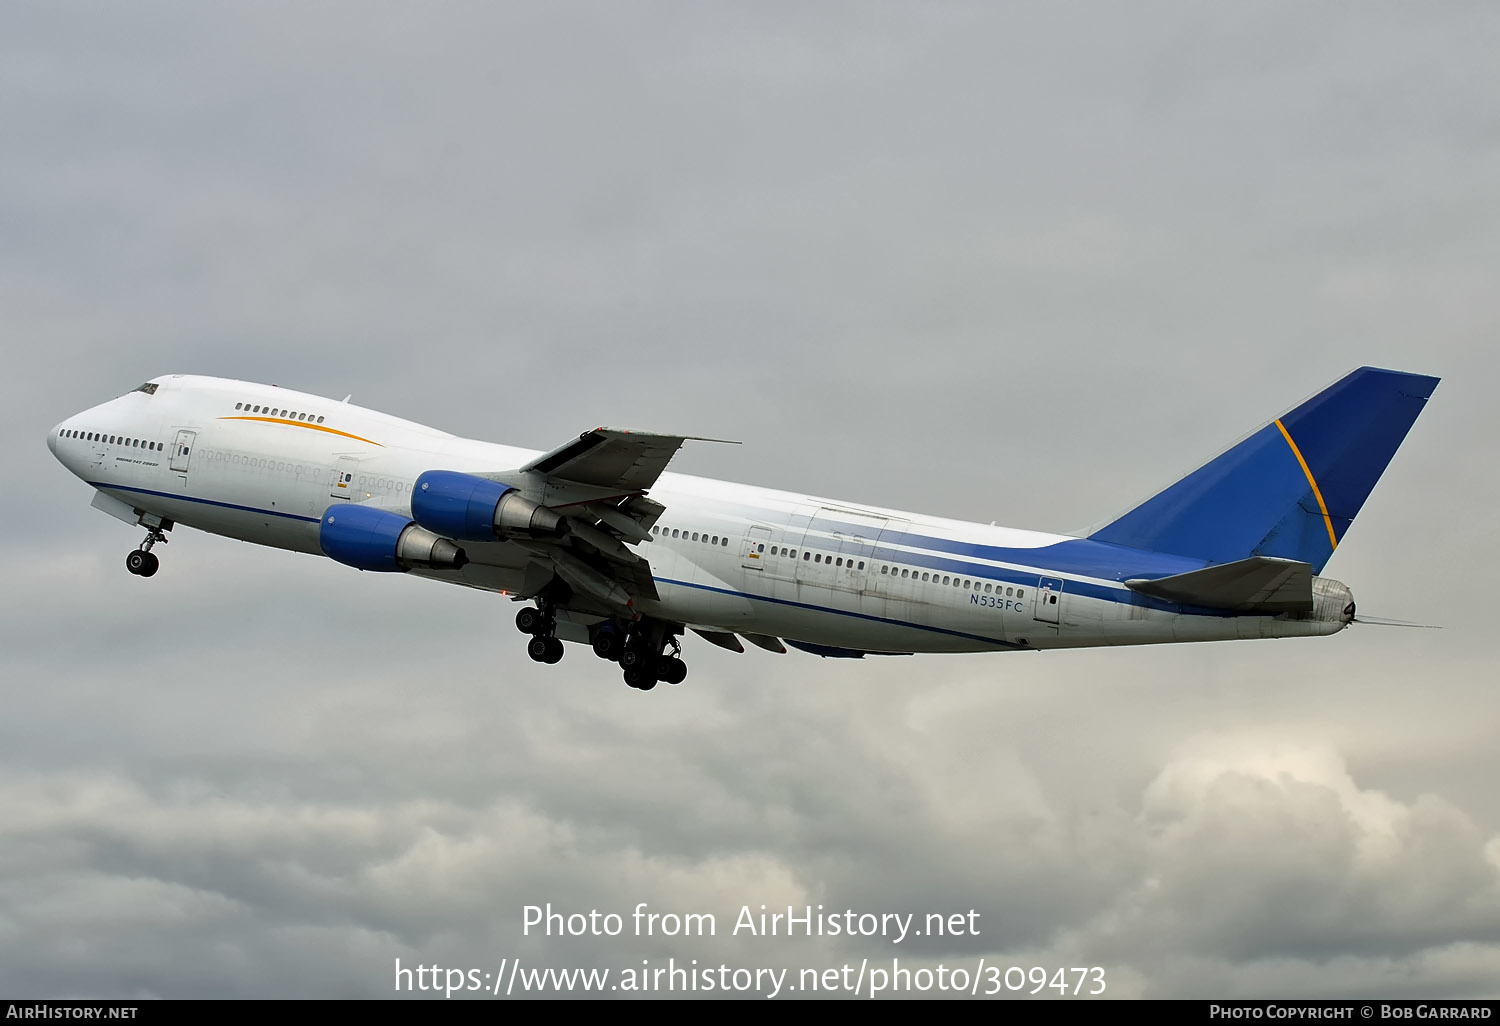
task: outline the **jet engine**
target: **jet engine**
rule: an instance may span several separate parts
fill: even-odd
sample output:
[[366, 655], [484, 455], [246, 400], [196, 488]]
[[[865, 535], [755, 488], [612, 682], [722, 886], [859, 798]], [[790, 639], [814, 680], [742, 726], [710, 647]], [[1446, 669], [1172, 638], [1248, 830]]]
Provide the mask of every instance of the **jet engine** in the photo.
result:
[[400, 572], [416, 568], [433, 569], [461, 569], [468, 561], [465, 551], [452, 541], [420, 526], [407, 517], [387, 511], [365, 506], [340, 504], [329, 507], [320, 521], [319, 544], [324, 554], [339, 562], [362, 570]]
[[568, 522], [558, 513], [527, 498], [515, 487], [470, 474], [450, 471], [428, 471], [418, 477], [411, 498], [412, 515], [418, 524], [440, 534], [462, 540], [485, 541], [515, 537], [560, 537], [568, 532]]

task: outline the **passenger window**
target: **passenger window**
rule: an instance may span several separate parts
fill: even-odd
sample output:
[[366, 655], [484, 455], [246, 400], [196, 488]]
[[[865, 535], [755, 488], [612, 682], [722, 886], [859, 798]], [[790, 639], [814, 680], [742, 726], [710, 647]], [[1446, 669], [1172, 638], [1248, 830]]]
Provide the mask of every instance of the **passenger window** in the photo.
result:
[[887, 575], [889, 572], [889, 566], [882, 566], [882, 572], [881, 570], [882, 575]]
[[857, 569], [862, 570], [866, 567], [864, 561], [860, 561], [858, 565]]
[[718, 536], [713, 536], [710, 543], [713, 545], [718, 545], [719, 540]]
[[325, 417], [321, 416], [316, 417], [317, 423], [321, 424], [324, 422], [324, 418]]
[[675, 539], [679, 538], [680, 534], [679, 529], [672, 529], [672, 537]]
[[792, 549], [790, 553], [791, 558], [796, 558], [796, 550]]
[[945, 575], [942, 579], [942, 583], [946, 586], [949, 582], [949, 578]]
[[992, 589], [992, 585], [988, 583], [984, 585], [984, 593], [989, 594]]
[[721, 547], [727, 547], [729, 539], [725, 536], [721, 541]]
[[836, 560], [836, 566], [841, 567], [845, 564], [841, 557]]
[[822, 555], [823, 554], [819, 553], [814, 555], [814, 563], [822, 563]]
[[924, 572], [921, 578], [923, 582], [928, 582], [930, 577], [929, 573]]
[[765, 549], [764, 544], [759, 544], [757, 550], [760, 553], [764, 553]]
[[811, 557], [811, 553], [804, 551], [802, 559], [807, 562]]
[[1019, 598], [1024, 597], [1024, 590], [1017, 588], [1016, 591], [1016, 597]]
[[243, 404], [241, 403], [236, 403], [235, 407], [236, 411], [238, 411], [242, 409]]

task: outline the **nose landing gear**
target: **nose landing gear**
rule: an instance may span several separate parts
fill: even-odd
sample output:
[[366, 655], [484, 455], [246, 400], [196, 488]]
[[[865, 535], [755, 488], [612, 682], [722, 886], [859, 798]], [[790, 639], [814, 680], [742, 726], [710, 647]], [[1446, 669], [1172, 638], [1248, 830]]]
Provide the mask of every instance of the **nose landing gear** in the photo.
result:
[[131, 574], [143, 577], [152, 577], [159, 568], [159, 558], [149, 550], [157, 543], [166, 544], [168, 540], [159, 528], [151, 527], [147, 536], [138, 548], [127, 554], [126, 567]]

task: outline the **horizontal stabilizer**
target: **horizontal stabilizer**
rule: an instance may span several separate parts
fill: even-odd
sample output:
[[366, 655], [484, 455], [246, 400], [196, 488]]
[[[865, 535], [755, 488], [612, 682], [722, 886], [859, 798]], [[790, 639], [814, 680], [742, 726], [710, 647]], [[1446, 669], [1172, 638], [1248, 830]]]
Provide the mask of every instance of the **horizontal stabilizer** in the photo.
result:
[[1308, 563], [1273, 557], [1255, 556], [1243, 560], [1153, 580], [1137, 579], [1125, 581], [1127, 587], [1143, 595], [1183, 604], [1246, 613], [1270, 615], [1313, 611], [1312, 570]]

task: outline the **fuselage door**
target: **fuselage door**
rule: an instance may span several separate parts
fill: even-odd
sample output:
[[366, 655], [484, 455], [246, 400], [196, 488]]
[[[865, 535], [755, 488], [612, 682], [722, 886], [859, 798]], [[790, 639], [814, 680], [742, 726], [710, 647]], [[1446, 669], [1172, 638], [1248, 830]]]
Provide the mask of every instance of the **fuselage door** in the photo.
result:
[[1060, 622], [1060, 614], [1064, 582], [1057, 578], [1041, 577], [1033, 597], [1034, 620], [1056, 624]]
[[769, 543], [771, 532], [768, 527], [752, 526], [747, 530], [742, 557], [742, 568], [763, 571], [767, 565]]
[[192, 430], [179, 430], [176, 434], [169, 462], [170, 469], [182, 474], [186, 474], [189, 468], [192, 450], [195, 442], [196, 432]]
[[353, 491], [353, 477], [358, 462], [356, 458], [347, 456], [338, 458], [330, 479], [329, 488], [330, 497], [340, 499], [349, 499]]

